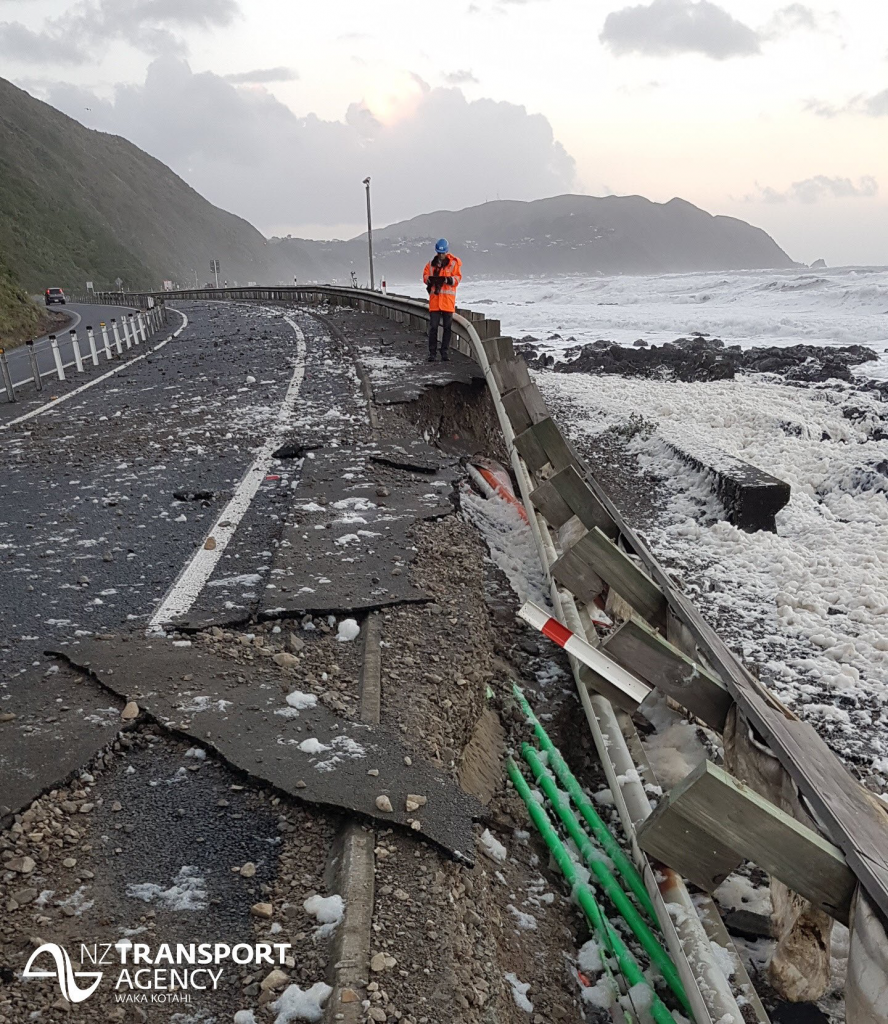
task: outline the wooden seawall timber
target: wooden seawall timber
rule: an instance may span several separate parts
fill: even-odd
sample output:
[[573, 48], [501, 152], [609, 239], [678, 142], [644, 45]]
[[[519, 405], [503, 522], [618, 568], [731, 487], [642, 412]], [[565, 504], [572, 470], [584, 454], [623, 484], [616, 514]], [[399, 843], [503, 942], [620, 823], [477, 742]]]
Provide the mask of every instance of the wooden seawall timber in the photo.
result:
[[636, 832], [641, 847], [710, 893], [746, 859], [753, 862], [832, 917], [847, 925], [857, 880], [839, 849], [709, 761], [705, 761], [661, 799], [657, 808]]

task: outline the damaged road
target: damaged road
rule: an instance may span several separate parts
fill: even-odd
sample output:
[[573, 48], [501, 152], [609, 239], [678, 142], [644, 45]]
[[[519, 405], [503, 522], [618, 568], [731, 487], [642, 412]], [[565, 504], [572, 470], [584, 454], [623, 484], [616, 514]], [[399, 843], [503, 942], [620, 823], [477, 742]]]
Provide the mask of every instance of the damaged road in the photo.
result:
[[319, 704], [316, 695], [288, 689], [276, 664], [265, 669], [258, 665], [245, 679], [230, 662], [193, 646], [170, 645], [169, 640], [123, 637], [116, 640], [86, 642], [71, 652], [51, 652], [85, 671], [125, 702], [134, 701], [166, 729], [186, 736], [219, 755], [229, 765], [298, 799], [356, 813], [384, 824], [393, 822], [422, 834], [458, 858], [473, 862], [472, 819], [479, 816], [481, 806], [426, 760], [412, 757], [393, 731], [344, 718]]
[[[464, 457], [497, 453], [488, 396], [475, 366], [458, 354], [445, 366], [427, 367], [422, 334], [346, 310], [284, 312], [247, 306], [189, 303], [190, 330], [155, 359], [49, 413], [8, 439], [4, 599], [13, 613], [0, 629], [8, 671], [0, 689], [0, 888], [0, 1021], [63, 1020], [69, 1010], [52, 979], [21, 980], [21, 970], [40, 937], [76, 949], [79, 942], [278, 942], [290, 947], [284, 964], [226, 969], [218, 989], [186, 1005], [122, 1006], [104, 985], [90, 1007], [96, 1019], [179, 1024], [276, 1023], [292, 1002], [310, 1000], [315, 1020], [525, 1024], [512, 981], [527, 991], [539, 1022], [570, 1022], [583, 1015], [571, 944], [584, 931], [568, 892], [552, 888], [541, 853], [525, 832], [523, 808], [500, 781], [503, 750], [521, 739], [499, 702], [513, 682], [548, 695], [547, 714], [570, 730], [578, 715], [565, 667], [515, 622], [515, 598], [498, 566], [524, 573], [529, 552], [512, 564], [463, 513]], [[354, 989], [330, 996], [340, 968], [331, 935], [349, 933], [364, 921]], [[362, 896], [344, 887], [342, 834], [352, 828], [370, 857]], [[145, 631], [193, 565], [204, 558], [207, 571], [165, 630]], [[375, 662], [379, 724], [361, 721], [366, 673]], [[260, 463], [263, 476], [231, 522], [226, 511]], [[488, 526], [507, 544], [514, 524], [498, 509]], [[285, 407], [301, 365], [299, 396]]]

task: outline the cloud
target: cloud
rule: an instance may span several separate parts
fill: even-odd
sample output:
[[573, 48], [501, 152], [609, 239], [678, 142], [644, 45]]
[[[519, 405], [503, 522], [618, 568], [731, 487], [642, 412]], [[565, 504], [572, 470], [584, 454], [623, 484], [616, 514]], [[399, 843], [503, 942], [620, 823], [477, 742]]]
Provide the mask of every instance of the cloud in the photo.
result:
[[76, 64], [84, 63], [87, 58], [86, 50], [77, 45], [75, 41], [69, 40], [68, 45], [61, 45], [61, 34], [52, 29], [38, 32], [30, 29], [19, 22], [0, 22], [0, 54], [25, 63], [44, 63], [50, 60], [54, 62]]
[[803, 3], [791, 3], [775, 12], [759, 31], [759, 35], [762, 40], [778, 40], [799, 32], [812, 32], [839, 35], [837, 27], [842, 20], [838, 11], [818, 12]]
[[861, 111], [871, 117], [879, 117], [888, 116], [888, 89], [886, 89], [872, 96], [863, 98], [861, 102]]
[[860, 177], [856, 185], [850, 178], [817, 176], [792, 183], [789, 188], [781, 192], [769, 186], [757, 186], [758, 194], [744, 196], [746, 202], [762, 201], [768, 203], [800, 202], [806, 204], [812, 204], [824, 199], [870, 198], [878, 194], [879, 187], [875, 178], [871, 176]]
[[470, 69], [461, 69], [444, 75], [444, 79], [446, 83], [453, 86], [457, 86], [465, 84], [478, 84], [479, 80]]
[[633, 53], [660, 57], [683, 53], [698, 53], [716, 60], [753, 55], [760, 52], [760, 37], [752, 28], [737, 20], [717, 5], [705, 0], [653, 0], [650, 4], [623, 8], [608, 15], [599, 38], [618, 56]]
[[262, 84], [278, 82], [293, 81], [298, 79], [298, 73], [292, 68], [280, 66], [266, 69], [257, 69], [241, 72], [227, 74], [223, 76], [225, 81], [235, 84]]
[[193, 73], [185, 60], [167, 56], [151, 62], [143, 85], [118, 85], [113, 101], [102, 101], [88, 91], [61, 84], [49, 91], [48, 101], [93, 127], [124, 136], [173, 168], [212, 202], [245, 217], [264, 230], [292, 230], [303, 224], [360, 223], [363, 213], [362, 178], [373, 175], [375, 213], [381, 224], [438, 208], [462, 208], [498, 194], [505, 198], [529, 199], [568, 191], [576, 186], [574, 161], [555, 138], [549, 120], [514, 104], [484, 99], [469, 101], [458, 88], [419, 88], [398, 119], [382, 122], [362, 103], [351, 104], [343, 121], [324, 120], [312, 114], [300, 118], [266, 90], [241, 89], [212, 73]]
[[843, 105], [837, 105], [814, 99], [809, 99], [805, 104], [804, 110], [812, 112], [821, 117], [832, 118], [845, 114], [861, 114], [875, 118], [888, 116], [888, 88], [878, 93], [868, 96], [860, 94], [852, 98]]
[[43, 31], [35, 31], [18, 22], [0, 22], [0, 53], [23, 61], [42, 63], [48, 61], [78, 63], [94, 58], [97, 48], [106, 46], [111, 41], [126, 41], [136, 49], [153, 56], [172, 53], [183, 54], [188, 50], [185, 44], [169, 28], [209, 28], [229, 25], [239, 13], [238, 0], [82, 0], [61, 17], [47, 19]]

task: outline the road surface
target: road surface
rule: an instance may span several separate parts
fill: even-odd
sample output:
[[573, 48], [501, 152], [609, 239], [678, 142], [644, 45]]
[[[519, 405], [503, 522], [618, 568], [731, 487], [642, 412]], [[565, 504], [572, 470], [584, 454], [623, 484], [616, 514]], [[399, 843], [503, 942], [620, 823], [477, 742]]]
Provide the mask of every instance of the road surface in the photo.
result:
[[[63, 309], [74, 317], [73, 323], [57, 333], [60, 352], [65, 366], [74, 366], [74, 356], [69, 331], [76, 329], [82, 353], [86, 356], [89, 351], [86, 330], [91, 325], [96, 333], [97, 343], [101, 351], [101, 335], [98, 324], [103, 321], [110, 326], [112, 318], [120, 319], [124, 313], [135, 312], [133, 307], [108, 306], [88, 304], [68, 303]], [[16, 387], [33, 387], [33, 379], [26, 346], [23, 345], [8, 352], [7, 357], [13, 382]], [[55, 367], [48, 334], [34, 341], [34, 349], [41, 375], [53, 375]]]

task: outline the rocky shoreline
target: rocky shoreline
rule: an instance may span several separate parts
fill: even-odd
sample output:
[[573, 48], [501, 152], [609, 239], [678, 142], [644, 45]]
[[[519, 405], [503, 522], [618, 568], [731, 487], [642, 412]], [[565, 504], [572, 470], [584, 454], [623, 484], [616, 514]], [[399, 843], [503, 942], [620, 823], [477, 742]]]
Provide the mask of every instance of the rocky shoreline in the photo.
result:
[[[537, 338], [526, 336], [516, 346], [533, 369], [551, 369], [562, 374], [579, 372], [672, 379], [682, 381], [710, 381], [730, 379], [741, 372], [781, 374], [785, 379], [811, 383], [822, 383], [832, 379], [857, 383], [869, 390], [852, 372], [851, 368], [880, 358], [873, 349], [862, 345], [828, 347], [802, 344], [784, 347], [766, 346], [744, 349], [739, 345], [727, 345], [720, 339], [701, 334], [695, 334], [659, 345], [649, 345], [640, 339], [630, 348], [604, 339], [564, 349], [556, 358]], [[871, 386], [888, 400], [888, 383], [872, 381]], [[547, 341], [561, 341], [560, 336], [552, 335]]]

